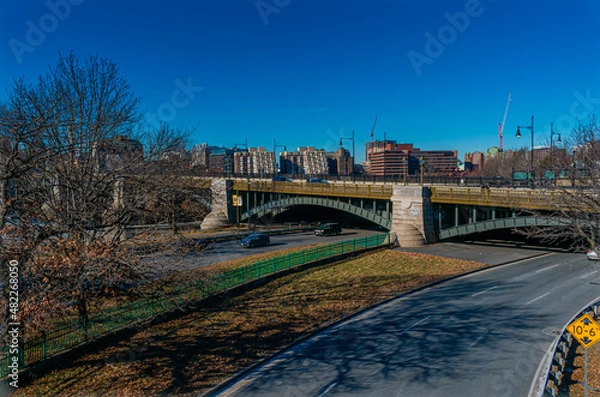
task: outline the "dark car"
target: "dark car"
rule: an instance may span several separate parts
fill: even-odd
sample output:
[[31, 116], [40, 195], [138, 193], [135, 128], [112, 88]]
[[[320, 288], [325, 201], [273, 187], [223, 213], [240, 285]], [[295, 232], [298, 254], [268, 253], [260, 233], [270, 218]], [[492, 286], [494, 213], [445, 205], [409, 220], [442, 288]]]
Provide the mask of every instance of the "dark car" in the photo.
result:
[[272, 181], [285, 182], [292, 182], [292, 180], [284, 176], [276, 176], [272, 178]]
[[263, 246], [270, 244], [270, 239], [268, 235], [263, 233], [255, 233], [248, 236], [241, 240], [240, 246], [248, 248]]
[[341, 234], [342, 230], [341, 226], [337, 223], [327, 223], [320, 225], [314, 232], [316, 236], [322, 236], [337, 235]]
[[312, 183], [319, 183], [328, 184], [328, 182], [326, 180], [318, 178], [310, 178], [305, 182]]

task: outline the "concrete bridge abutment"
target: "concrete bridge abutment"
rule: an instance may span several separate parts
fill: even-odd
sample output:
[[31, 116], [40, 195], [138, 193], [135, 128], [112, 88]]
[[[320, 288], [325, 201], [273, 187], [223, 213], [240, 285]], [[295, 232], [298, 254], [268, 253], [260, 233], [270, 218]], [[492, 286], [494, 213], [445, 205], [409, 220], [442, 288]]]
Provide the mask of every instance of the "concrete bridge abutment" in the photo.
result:
[[394, 186], [391, 199], [393, 212], [392, 213], [392, 227], [391, 231], [396, 234], [400, 246], [405, 247], [417, 247], [436, 242], [436, 237], [433, 206], [431, 203], [431, 191], [428, 187], [420, 186]]
[[232, 216], [233, 207], [231, 204], [231, 196], [233, 181], [220, 178], [215, 178], [211, 180], [211, 212], [205, 217], [200, 226], [201, 230], [211, 230], [225, 227], [230, 223], [236, 222]]

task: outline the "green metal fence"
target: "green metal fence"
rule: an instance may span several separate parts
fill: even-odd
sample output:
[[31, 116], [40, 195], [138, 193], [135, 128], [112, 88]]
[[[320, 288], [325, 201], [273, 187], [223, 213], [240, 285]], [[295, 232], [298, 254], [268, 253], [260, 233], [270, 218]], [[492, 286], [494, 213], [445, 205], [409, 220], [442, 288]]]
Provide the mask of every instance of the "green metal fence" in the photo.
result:
[[[274, 257], [222, 273], [204, 280], [197, 280], [184, 285], [177, 285], [168, 293], [138, 300], [111, 308], [100, 313], [91, 314], [86, 324], [77, 321], [59, 326], [40, 337], [25, 341], [19, 352], [21, 368], [78, 345], [126, 326], [129, 326], [158, 314], [164, 313], [187, 303], [194, 302], [275, 273], [322, 259], [328, 258], [390, 243], [390, 233], [378, 235], [325, 245]], [[11, 357], [7, 345], [0, 352], [0, 379], [8, 376]]]

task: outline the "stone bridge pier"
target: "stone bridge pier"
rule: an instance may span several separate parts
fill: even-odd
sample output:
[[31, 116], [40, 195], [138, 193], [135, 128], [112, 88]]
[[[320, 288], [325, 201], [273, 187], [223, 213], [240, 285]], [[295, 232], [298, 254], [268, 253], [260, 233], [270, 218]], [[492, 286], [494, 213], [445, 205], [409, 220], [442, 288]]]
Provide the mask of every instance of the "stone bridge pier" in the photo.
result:
[[232, 205], [232, 191], [233, 181], [220, 178], [215, 178], [211, 180], [211, 211], [204, 219], [201, 224], [201, 230], [208, 230], [221, 228], [226, 226], [230, 223], [235, 222], [235, 211]]
[[393, 194], [391, 198], [392, 206], [393, 210], [392, 215], [392, 227], [391, 231], [396, 233], [397, 239], [401, 247], [418, 247], [429, 243], [433, 243], [437, 241], [436, 237], [433, 206], [431, 203], [431, 192], [428, 187], [420, 186], [400, 186], [393, 187]]

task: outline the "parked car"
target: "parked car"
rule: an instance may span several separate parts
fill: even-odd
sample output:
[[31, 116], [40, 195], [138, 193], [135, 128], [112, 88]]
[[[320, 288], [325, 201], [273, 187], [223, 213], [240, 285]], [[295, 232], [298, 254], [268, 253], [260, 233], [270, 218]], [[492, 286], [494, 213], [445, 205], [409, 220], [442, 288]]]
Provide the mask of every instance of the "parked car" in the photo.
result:
[[596, 251], [589, 249], [587, 251], [587, 256], [588, 260], [600, 260], [600, 258], [596, 252]]
[[240, 246], [248, 248], [263, 246], [270, 244], [270, 239], [268, 235], [264, 233], [253, 233], [246, 237], [240, 241]]
[[324, 236], [337, 235], [341, 234], [342, 230], [341, 226], [337, 223], [327, 223], [320, 225], [314, 232], [316, 236]]
[[272, 181], [285, 182], [292, 182], [292, 180], [284, 176], [276, 176], [272, 178]]
[[328, 182], [326, 180], [318, 178], [310, 178], [305, 181], [308, 183], [319, 183], [328, 184]]

